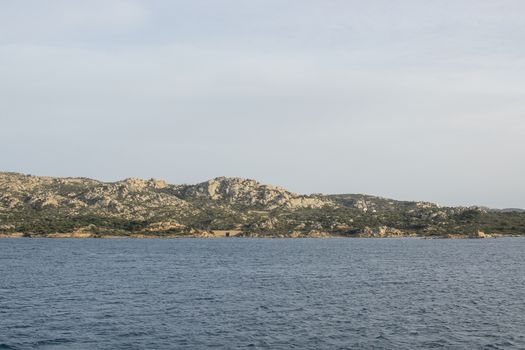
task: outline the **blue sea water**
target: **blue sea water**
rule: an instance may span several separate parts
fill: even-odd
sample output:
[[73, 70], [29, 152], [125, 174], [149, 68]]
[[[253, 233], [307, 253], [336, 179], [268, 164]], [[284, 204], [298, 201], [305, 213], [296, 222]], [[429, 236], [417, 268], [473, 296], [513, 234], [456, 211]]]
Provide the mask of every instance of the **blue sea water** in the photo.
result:
[[375, 239], [231, 239], [0, 239], [0, 349], [345, 349], [432, 349], [525, 349], [525, 238], [469, 240]]

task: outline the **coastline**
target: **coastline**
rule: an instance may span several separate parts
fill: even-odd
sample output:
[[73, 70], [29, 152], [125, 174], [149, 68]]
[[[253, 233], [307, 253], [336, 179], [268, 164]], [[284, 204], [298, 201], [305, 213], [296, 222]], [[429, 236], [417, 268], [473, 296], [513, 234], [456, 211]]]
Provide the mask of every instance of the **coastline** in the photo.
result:
[[415, 234], [397, 235], [341, 235], [318, 232], [314, 234], [300, 234], [296, 233], [288, 234], [247, 234], [241, 233], [233, 235], [217, 234], [214, 232], [209, 232], [182, 234], [163, 234], [141, 233], [119, 234], [106, 234], [82, 232], [35, 234], [16, 232], [14, 233], [0, 233], [0, 239], [34, 238], [85, 239], [124, 239], [128, 238], [135, 239], [178, 239], [191, 238], [222, 239], [248, 238], [253, 239], [265, 238], [284, 239], [291, 238], [296, 239], [313, 238], [317, 239], [342, 238], [373, 238], [377, 239], [386, 238], [394, 238], [400, 239], [405, 238], [428, 239], [486, 239], [516, 237], [524, 237], [523, 235], [496, 233], [489, 234], [481, 233], [468, 235], [464, 234], [430, 235], [419, 235]]

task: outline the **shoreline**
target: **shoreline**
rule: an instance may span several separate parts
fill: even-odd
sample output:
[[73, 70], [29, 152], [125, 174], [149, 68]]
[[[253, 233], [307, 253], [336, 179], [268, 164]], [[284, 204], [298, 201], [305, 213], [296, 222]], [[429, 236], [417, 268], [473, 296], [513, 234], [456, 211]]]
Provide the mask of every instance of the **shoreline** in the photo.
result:
[[402, 235], [386, 235], [382, 236], [366, 235], [339, 235], [324, 233], [320, 233], [312, 235], [292, 234], [285, 235], [285, 234], [280, 235], [276, 234], [266, 235], [257, 234], [251, 235], [240, 234], [229, 236], [207, 232], [196, 234], [146, 234], [142, 233], [126, 234], [100, 234], [81, 232], [38, 234], [18, 233], [0, 233], [0, 239], [40, 238], [53, 239], [151, 239], [197, 239], [201, 238], [212, 239], [234, 239], [239, 238], [258, 239], [262, 238], [283, 239], [303, 239], [308, 238], [312, 239], [347, 238], [351, 239], [360, 238], [382, 239], [386, 238], [395, 239], [411, 238], [418, 239], [483, 239], [506, 238], [512, 237], [516, 238], [521, 237], [525, 237], [525, 235], [499, 233], [478, 235], [456, 234], [438, 235], [428, 236], [412, 234]]

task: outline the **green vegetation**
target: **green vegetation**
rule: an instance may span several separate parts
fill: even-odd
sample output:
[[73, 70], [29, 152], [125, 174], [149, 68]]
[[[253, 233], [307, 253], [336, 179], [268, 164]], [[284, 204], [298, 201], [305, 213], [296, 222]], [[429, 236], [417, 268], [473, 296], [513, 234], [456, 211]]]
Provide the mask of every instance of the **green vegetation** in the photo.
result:
[[360, 236], [371, 236], [375, 237], [413, 235], [423, 236], [474, 235], [481, 231], [487, 234], [502, 234], [525, 235], [525, 212], [518, 210], [499, 211], [476, 207], [440, 207], [431, 203], [399, 201], [383, 198], [356, 194], [300, 196], [279, 188], [263, 185], [251, 180], [231, 178], [219, 178], [195, 185], [169, 185], [161, 181], [151, 180], [129, 179], [113, 183], [105, 183], [87, 179], [64, 179], [42, 178], [12, 173], [0, 173], [0, 233], [21, 233], [35, 236], [56, 233], [87, 232], [96, 235], [110, 234], [115, 235], [141, 234], [148, 235], [187, 235], [215, 231], [235, 231], [247, 235], [310, 235], [323, 234], [353, 237]]

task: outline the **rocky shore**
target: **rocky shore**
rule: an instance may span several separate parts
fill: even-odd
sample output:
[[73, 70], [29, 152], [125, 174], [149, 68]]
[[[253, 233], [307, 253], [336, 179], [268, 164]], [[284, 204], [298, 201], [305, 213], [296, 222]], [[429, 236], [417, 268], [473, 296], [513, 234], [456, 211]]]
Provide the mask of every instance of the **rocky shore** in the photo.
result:
[[0, 233], [0, 239], [5, 238], [66, 238], [79, 239], [102, 238], [109, 239], [128, 238], [151, 239], [170, 239], [193, 238], [208, 238], [212, 239], [229, 238], [298, 238], [296, 239], [305, 238], [412, 238], [435, 239], [480, 239], [510, 237], [525, 237], [522, 235], [513, 235], [497, 233], [487, 234], [481, 232], [477, 234], [451, 234], [435, 236], [423, 236], [415, 234], [381, 235], [372, 234], [344, 235], [337, 235], [325, 232], [312, 232], [305, 234], [298, 232], [294, 232], [287, 234], [243, 233], [245, 232], [230, 234], [224, 234], [213, 232], [185, 233], [173, 234], [139, 233], [131, 233], [118, 235], [114, 234], [78, 232], [35, 234], [15, 232], [13, 233]]
[[297, 194], [280, 187], [263, 184], [251, 179], [220, 177], [192, 185], [174, 185], [158, 179], [147, 180], [131, 178], [115, 182], [105, 182], [84, 178], [55, 178], [0, 172], [0, 237], [71, 237], [76, 238], [99, 237], [370, 237], [487, 238], [505, 235], [525, 235], [525, 212], [518, 209], [499, 210], [481, 207], [444, 207], [428, 202], [411, 202], [358, 194], [325, 195], [321, 194]]

